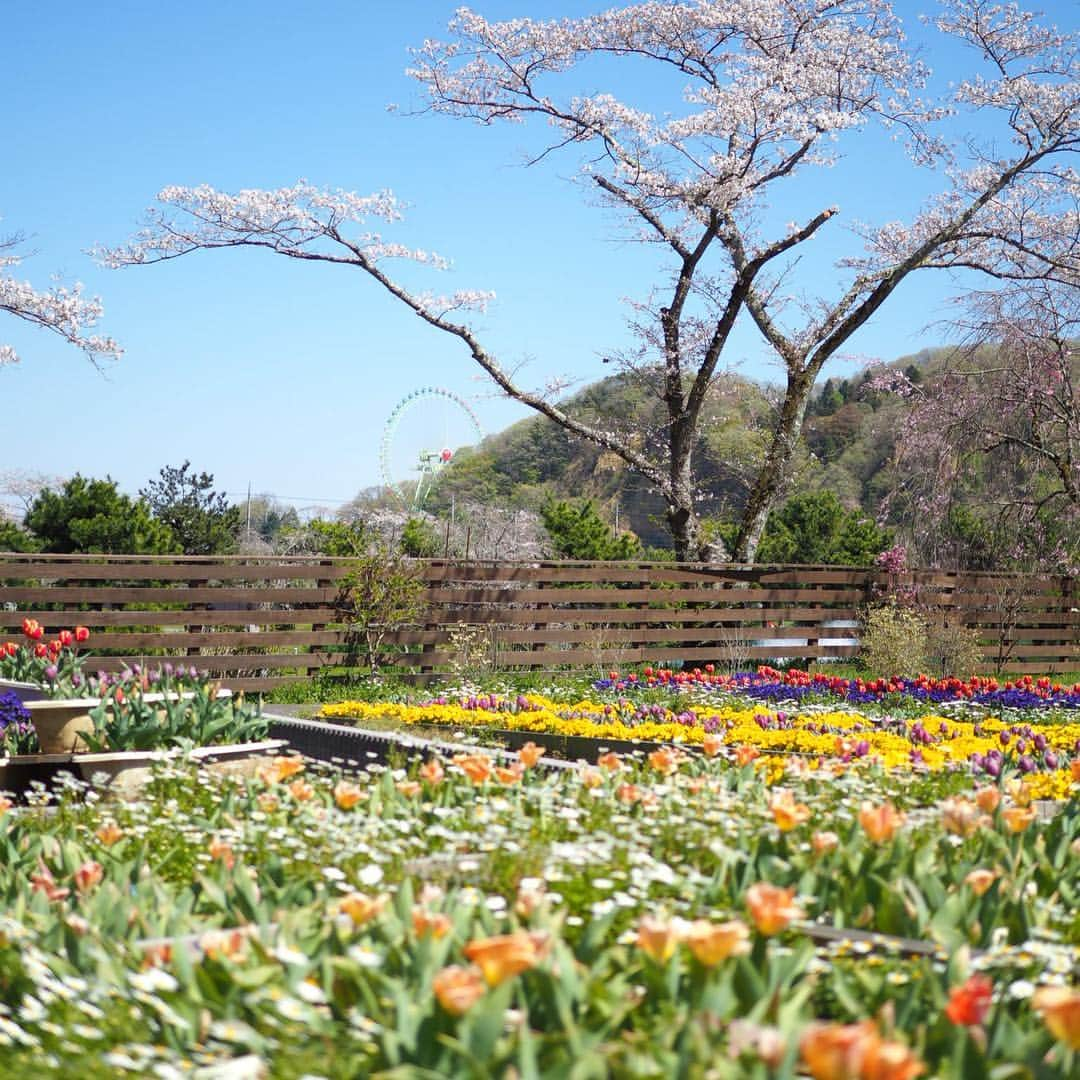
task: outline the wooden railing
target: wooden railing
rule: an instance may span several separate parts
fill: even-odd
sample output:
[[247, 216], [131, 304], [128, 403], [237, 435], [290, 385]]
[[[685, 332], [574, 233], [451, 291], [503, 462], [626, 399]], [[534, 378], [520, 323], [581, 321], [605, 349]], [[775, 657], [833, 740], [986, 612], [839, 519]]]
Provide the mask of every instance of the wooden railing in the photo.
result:
[[[402, 665], [417, 672], [437, 673], [453, 662], [452, 634], [467, 623], [489, 666], [501, 669], [609, 668], [640, 662], [750, 666], [787, 657], [804, 661], [857, 654], [860, 613], [890, 584], [879, 571], [832, 567], [714, 566], [662, 563], [512, 563], [429, 560], [416, 563], [428, 589], [424, 623], [397, 631], [392, 640], [403, 650]], [[172, 660], [220, 675], [234, 689], [264, 689], [307, 678], [326, 667], [344, 671], [358, 667], [361, 659], [336, 606], [340, 583], [349, 571], [348, 560], [315, 558], [81, 556], [0, 554], [0, 633], [12, 635], [27, 614], [37, 618], [51, 631], [82, 624], [92, 628], [93, 666], [112, 671], [126, 664]], [[984, 670], [1047, 672], [1080, 670], [1080, 593], [1073, 578], [915, 572], [903, 578], [930, 617], [975, 629], [983, 646]]]

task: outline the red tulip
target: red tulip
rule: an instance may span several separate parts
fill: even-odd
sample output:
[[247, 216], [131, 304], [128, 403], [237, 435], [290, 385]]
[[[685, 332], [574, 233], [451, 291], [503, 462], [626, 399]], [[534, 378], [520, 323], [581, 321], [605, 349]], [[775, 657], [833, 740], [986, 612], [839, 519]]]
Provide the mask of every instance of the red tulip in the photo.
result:
[[982, 1024], [990, 1010], [992, 997], [993, 985], [986, 976], [978, 974], [972, 976], [961, 986], [952, 988], [945, 1012], [951, 1023], [962, 1026], [973, 1026]]

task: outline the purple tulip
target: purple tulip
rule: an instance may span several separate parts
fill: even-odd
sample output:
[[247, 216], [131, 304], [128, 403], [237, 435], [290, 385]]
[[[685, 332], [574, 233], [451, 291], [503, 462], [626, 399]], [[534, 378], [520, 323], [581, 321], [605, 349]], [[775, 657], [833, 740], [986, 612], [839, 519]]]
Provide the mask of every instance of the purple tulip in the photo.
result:
[[1036, 766], [1033, 758], [1028, 755], [1024, 755], [1019, 758], [1018, 764], [1019, 770], [1023, 773], [1029, 773], [1035, 770]]
[[1041, 733], [1039, 733], [1034, 736], [1032, 741], [1034, 746], [1037, 751], [1042, 752], [1046, 750], [1047, 746], [1047, 742], [1046, 737]]
[[58, 669], [56, 665], [50, 665], [45, 669], [44, 676], [51, 682], [56, 680], [58, 673]]
[[1002, 746], [1006, 746], [1009, 742], [1011, 737], [1009, 731], [1002, 731], [999, 735], [999, 740]]
[[997, 759], [989, 757], [988, 754], [984, 767], [986, 773], [990, 776], [995, 778], [999, 776], [1001, 771], [1001, 767], [1000, 763]]
[[1059, 757], [1052, 751], [1046, 751], [1043, 756], [1043, 762], [1046, 768], [1051, 771], [1056, 770], [1059, 764]]

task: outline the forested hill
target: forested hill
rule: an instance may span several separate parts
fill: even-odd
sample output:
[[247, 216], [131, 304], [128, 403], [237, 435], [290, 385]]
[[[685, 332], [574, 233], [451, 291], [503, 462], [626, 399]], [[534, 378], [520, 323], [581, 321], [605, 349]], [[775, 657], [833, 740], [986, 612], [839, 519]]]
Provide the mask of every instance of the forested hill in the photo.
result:
[[[592, 498], [605, 519], [635, 533], [646, 546], [669, 546], [661, 499], [615, 455], [574, 437], [547, 418], [529, 417], [459, 453], [439, 479], [426, 508], [440, 515], [454, 499], [503, 507], [537, 509], [548, 498]], [[846, 378], [831, 378], [821, 384], [808, 410], [801, 452], [787, 493], [832, 489], [849, 508], [861, 508], [873, 517], [892, 483], [889, 466], [893, 448], [893, 434], [907, 406], [900, 399], [868, 390], [865, 372]], [[703, 506], [704, 514], [728, 519], [737, 515], [766, 444], [776, 389], [732, 374], [717, 380], [707, 402], [694, 462], [708, 501]], [[655, 438], [662, 427], [662, 404], [630, 374], [617, 374], [583, 389], [564, 404], [572, 413], [591, 419], [640, 417], [640, 439]], [[938, 353], [928, 351], [895, 362], [915, 381], [932, 374]]]

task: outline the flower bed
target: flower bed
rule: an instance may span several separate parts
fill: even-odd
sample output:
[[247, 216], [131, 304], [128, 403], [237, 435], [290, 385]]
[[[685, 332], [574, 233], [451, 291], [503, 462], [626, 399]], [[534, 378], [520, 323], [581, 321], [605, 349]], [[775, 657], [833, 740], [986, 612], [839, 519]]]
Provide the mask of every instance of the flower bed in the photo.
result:
[[1040, 797], [1065, 798], [1080, 784], [1080, 723], [1059, 723], [1041, 726], [989, 717], [967, 720], [929, 714], [915, 718], [870, 715], [852, 710], [821, 710], [790, 713], [750, 706], [687, 706], [677, 711], [659, 704], [643, 705], [632, 701], [559, 703], [538, 695], [503, 696], [489, 694], [462, 696], [455, 700], [442, 696], [418, 704], [349, 702], [325, 706], [322, 714], [329, 719], [348, 719], [359, 723], [388, 718], [404, 726], [429, 725], [459, 729], [482, 728], [604, 740], [660, 742], [678, 742], [732, 755], [762, 752], [804, 755], [841, 765], [879, 765], [892, 770], [965, 768], [991, 779], [1014, 774], [1027, 777]]
[[954, 677], [937, 679], [923, 675], [913, 678], [895, 676], [865, 680], [853, 679], [795, 669], [784, 671], [761, 665], [755, 673], [719, 674], [708, 664], [704, 669], [681, 671], [644, 667], [640, 674], [612, 672], [594, 684], [597, 690], [629, 693], [658, 688], [675, 691], [716, 691], [733, 693], [745, 698], [772, 701], [801, 701], [808, 698], [833, 698], [856, 704], [864, 704], [907, 700], [921, 704], [967, 702], [999, 709], [1080, 709], [1080, 683], [1064, 685], [1046, 676], [1035, 678], [1030, 675], [1002, 681], [992, 677], [974, 676], [964, 680]]
[[[1080, 1045], [1080, 992], [1071, 988], [1080, 946], [1076, 866], [1080, 853], [1080, 819], [1075, 802], [1041, 821], [1023, 790], [990, 786], [919, 809], [911, 771], [791, 769], [770, 788], [753, 764], [662, 749], [637, 762], [607, 754], [597, 768], [542, 772], [534, 746], [506, 766], [476, 752], [348, 777], [283, 758], [266, 763], [257, 779], [202, 778], [172, 767], [130, 803], [80, 798], [68, 791], [50, 807], [5, 808], [0, 817], [0, 988], [0, 1068], [4, 1075], [177, 1076], [228, 1062], [259, 1076], [259, 1061], [276, 1076], [439, 1075], [710, 1075], [722, 1078], [975, 1076], [1008, 1062], [1037, 1077], [1068, 1076]], [[824, 945], [819, 926], [853, 928]]]

